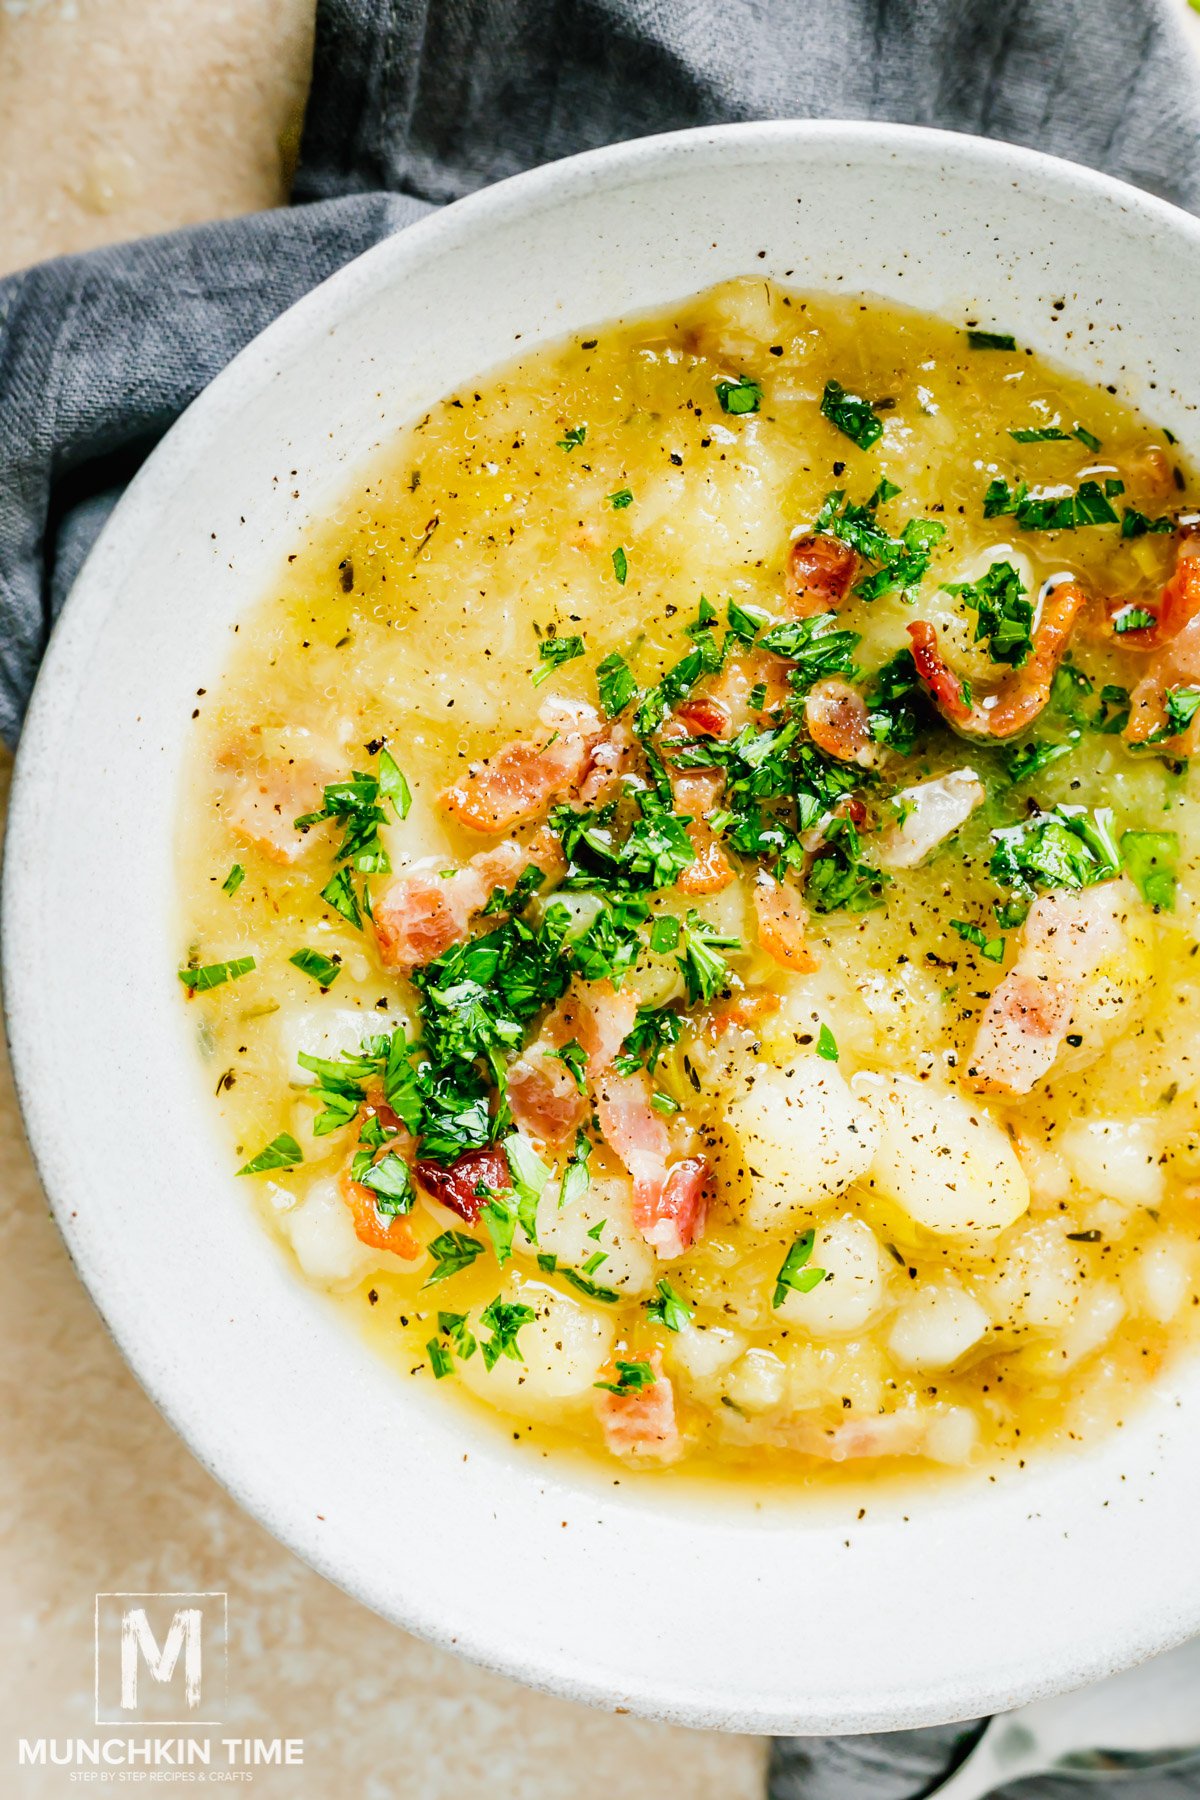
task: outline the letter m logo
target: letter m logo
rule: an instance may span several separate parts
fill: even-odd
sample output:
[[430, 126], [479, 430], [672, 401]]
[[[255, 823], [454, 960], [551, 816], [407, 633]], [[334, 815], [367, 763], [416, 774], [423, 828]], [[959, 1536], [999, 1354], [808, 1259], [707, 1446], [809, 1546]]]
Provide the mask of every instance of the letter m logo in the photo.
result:
[[224, 1705], [227, 1628], [227, 1596], [223, 1593], [104, 1593], [96, 1595], [96, 1723], [219, 1724]]

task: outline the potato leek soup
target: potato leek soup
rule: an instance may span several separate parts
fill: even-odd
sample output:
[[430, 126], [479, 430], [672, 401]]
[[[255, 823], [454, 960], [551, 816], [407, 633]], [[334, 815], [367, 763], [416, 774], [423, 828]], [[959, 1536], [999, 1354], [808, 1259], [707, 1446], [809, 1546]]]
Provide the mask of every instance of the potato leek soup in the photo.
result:
[[1114, 1424], [1193, 1327], [1200, 1290], [1200, 970], [1194, 956], [1200, 840], [1188, 761], [1200, 742], [1200, 519], [1175, 440], [1114, 397], [1061, 374], [986, 320], [937, 321], [867, 300], [799, 294], [748, 279], [653, 317], [599, 328], [456, 391], [401, 433], [240, 624], [224, 679], [198, 699], [180, 852], [186, 912], [179, 979], [244, 1186], [307, 1280], [340, 1295], [402, 1370], [498, 1409], [519, 1441], [577, 1443], [616, 1461], [789, 1473], [1020, 1460], [1030, 1443], [1086, 1440]]

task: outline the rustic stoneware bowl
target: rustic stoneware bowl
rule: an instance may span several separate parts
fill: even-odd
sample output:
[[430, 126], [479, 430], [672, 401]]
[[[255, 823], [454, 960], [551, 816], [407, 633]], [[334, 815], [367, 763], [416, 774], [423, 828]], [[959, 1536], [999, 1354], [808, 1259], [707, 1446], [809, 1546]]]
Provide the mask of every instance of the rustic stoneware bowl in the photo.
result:
[[674, 1485], [607, 1480], [529, 1458], [462, 1411], [384, 1368], [294, 1274], [255, 1220], [217, 1127], [177, 982], [179, 911], [172, 872], [181, 766], [196, 694], [222, 671], [233, 625], [321, 510], [340, 496], [395, 429], [457, 383], [545, 340], [753, 271], [851, 295], [863, 290], [999, 330], [1142, 405], [1195, 450], [1200, 389], [1200, 225], [1177, 210], [1083, 169], [989, 141], [877, 125], [784, 123], [700, 131], [627, 144], [542, 169], [474, 196], [372, 250], [284, 315], [219, 377], [149, 459], [94, 550], [50, 645], [20, 749], [7, 850], [3, 963], [13, 1054], [28, 1132], [69, 1250], [132, 1367], [201, 1460], [270, 1530], [331, 1579], [410, 1630], [556, 1693], [701, 1726], [808, 1733], [897, 1727], [992, 1710], [1094, 1678], [1200, 1631], [1195, 1495], [1200, 1491], [1200, 1370], [1177, 1372], [1101, 1449], [1010, 1474], [876, 1496], [848, 1489], [811, 1507], [778, 1497], [701, 1499]]

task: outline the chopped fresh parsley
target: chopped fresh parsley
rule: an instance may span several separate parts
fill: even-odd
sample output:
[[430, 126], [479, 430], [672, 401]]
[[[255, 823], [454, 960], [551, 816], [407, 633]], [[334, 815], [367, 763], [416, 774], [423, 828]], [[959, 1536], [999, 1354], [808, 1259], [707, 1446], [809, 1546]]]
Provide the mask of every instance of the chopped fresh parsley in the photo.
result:
[[480, 1314], [480, 1324], [491, 1332], [490, 1338], [480, 1341], [484, 1364], [490, 1372], [502, 1356], [518, 1362], [524, 1361], [518, 1342], [518, 1334], [521, 1328], [535, 1320], [536, 1312], [525, 1304], [505, 1301], [498, 1295]]
[[1014, 489], [1001, 477], [995, 477], [984, 494], [983, 512], [985, 518], [1013, 515], [1018, 528], [1032, 531], [1071, 530], [1086, 526], [1118, 523], [1118, 517], [1110, 502], [1110, 494], [1122, 491], [1108, 482], [1103, 489], [1096, 480], [1084, 480], [1073, 494], [1057, 495], [1032, 492], [1024, 481]]
[[932, 551], [945, 535], [945, 525], [937, 520], [917, 517], [909, 520], [899, 538], [894, 538], [877, 523], [876, 508], [901, 491], [891, 483], [881, 483], [864, 507], [846, 501], [844, 490], [834, 490], [826, 497], [812, 530], [833, 535], [852, 546], [862, 557], [878, 565], [874, 572], [860, 579], [853, 588], [855, 595], [869, 602], [895, 592], [907, 603], [914, 602], [930, 563]]
[[624, 658], [618, 652], [612, 652], [601, 661], [596, 670], [601, 705], [607, 717], [616, 718], [638, 694], [637, 684]]
[[678, 918], [671, 914], [663, 914], [653, 919], [648, 936], [651, 950], [656, 953], [665, 953], [675, 948], [678, 944], [682, 929]]
[[988, 865], [992, 876], [1000, 886], [1012, 890], [1015, 901], [997, 909], [1004, 925], [1018, 923], [1037, 890], [1079, 889], [1113, 877], [1122, 867], [1121, 853], [1113, 834], [1112, 809], [1100, 808], [1091, 813], [1082, 807], [1060, 806], [1020, 824], [992, 832], [995, 846]]
[[928, 704], [910, 650], [902, 649], [877, 670], [866, 691], [869, 727], [873, 739], [905, 755], [911, 752], [921, 731], [929, 720]]
[[1176, 520], [1169, 516], [1151, 518], [1137, 509], [1127, 507], [1124, 512], [1121, 524], [1121, 535], [1123, 539], [1134, 538], [1149, 534], [1166, 534], [1174, 532], [1176, 528]]
[[683, 930], [683, 953], [675, 959], [683, 976], [690, 1004], [711, 1002], [728, 977], [728, 965], [720, 951], [741, 949], [741, 940], [735, 935], [721, 933], [694, 909], [688, 911]]
[[361, 908], [354, 887], [350, 868], [340, 868], [321, 891], [321, 898], [335, 911], [357, 929], [361, 929]]
[[568, 637], [549, 636], [539, 644], [538, 653], [541, 665], [533, 674], [532, 679], [534, 687], [541, 686], [561, 665], [585, 655], [584, 639], [576, 634]]
[[640, 1392], [646, 1388], [654, 1385], [657, 1379], [654, 1370], [648, 1362], [617, 1359], [615, 1365], [618, 1377], [617, 1382], [599, 1381], [593, 1384], [596, 1388], [603, 1389], [619, 1396]]
[[1151, 627], [1156, 623], [1156, 614], [1142, 607], [1129, 605], [1119, 610], [1112, 618], [1113, 631], [1118, 635]]
[[410, 1171], [404, 1159], [394, 1151], [389, 1151], [377, 1161], [372, 1162], [370, 1151], [357, 1153], [366, 1158], [366, 1166], [355, 1167], [358, 1157], [352, 1160], [351, 1178], [368, 1189], [374, 1196], [376, 1210], [384, 1217], [393, 1217], [411, 1212], [415, 1198], [415, 1192]]
[[674, 1333], [680, 1332], [693, 1316], [693, 1312], [666, 1277], [662, 1277], [657, 1281], [654, 1297], [645, 1303], [648, 1318]]
[[234, 862], [225, 880], [222, 884], [222, 892], [232, 896], [237, 890], [245, 879], [246, 872], [242, 864]]
[[615, 578], [618, 584], [624, 585], [627, 579], [628, 565], [627, 555], [624, 547], [618, 547], [613, 550], [611, 558]]
[[590, 1185], [589, 1163], [592, 1152], [592, 1143], [581, 1128], [576, 1134], [575, 1144], [573, 1153], [566, 1163], [561, 1183], [558, 1203], [560, 1208], [573, 1204], [583, 1197]]
[[735, 382], [723, 379], [714, 382], [715, 390], [720, 407], [726, 414], [739, 415], [759, 412], [762, 394], [759, 384], [748, 376], [742, 375]]
[[[613, 1065], [618, 1074], [635, 1074], [644, 1066], [652, 1074], [665, 1050], [678, 1043], [685, 1021], [683, 1015], [669, 1007], [639, 1006], [632, 1029], [623, 1041]], [[671, 920], [678, 927], [678, 920]]]
[[816, 1048], [817, 1055], [830, 1062], [837, 1062], [839, 1058], [839, 1051], [835, 1036], [827, 1024], [822, 1023], [818, 1037]]
[[608, 496], [609, 503], [614, 510], [623, 510], [633, 502], [633, 492], [627, 487], [618, 490]]
[[534, 863], [524, 869], [511, 889], [495, 888], [480, 913], [481, 917], [520, 913], [543, 885], [545, 878], [544, 871]]
[[256, 963], [253, 955], [235, 959], [222, 961], [198, 967], [186, 967], [178, 971], [179, 979], [193, 993], [208, 991], [229, 981], [235, 980], [255, 969]]
[[793, 662], [795, 666], [789, 673], [789, 679], [796, 692], [804, 692], [818, 680], [834, 674], [853, 676], [857, 671], [852, 655], [860, 640], [858, 633], [839, 627], [837, 612], [828, 611], [774, 626], [762, 637], [762, 647]]
[[476, 1239], [458, 1230], [449, 1230], [431, 1241], [428, 1247], [437, 1266], [423, 1285], [428, 1286], [452, 1277], [470, 1267], [483, 1252], [484, 1246]]
[[[379, 825], [386, 823], [386, 815], [380, 805], [381, 785], [379, 778], [357, 770], [347, 779], [325, 785], [323, 808], [297, 818], [293, 823], [301, 831], [327, 819], [337, 819], [345, 835], [336, 853], [336, 860], [362, 873], [390, 873], [391, 863], [379, 837]], [[389, 756], [389, 762], [398, 777], [399, 771]]]
[[289, 956], [288, 961], [293, 965], [316, 981], [321, 988], [328, 989], [337, 978], [340, 972], [340, 963], [336, 960], [325, 956], [319, 952], [306, 947]]
[[1012, 351], [1017, 349], [1015, 337], [1010, 334], [993, 332], [968, 327], [965, 334], [970, 349]]
[[1180, 846], [1178, 834], [1168, 831], [1158, 832], [1127, 830], [1121, 835], [1120, 848], [1126, 870], [1144, 899], [1158, 911], [1174, 911], [1177, 883], [1177, 864]]
[[1070, 441], [1073, 434], [1067, 432], [1056, 426], [1049, 427], [1030, 427], [1010, 429], [1009, 436], [1019, 443], [1032, 443], [1048, 441]]
[[286, 1132], [278, 1135], [261, 1151], [238, 1170], [237, 1175], [254, 1175], [271, 1171], [289, 1169], [303, 1162], [303, 1153], [295, 1138]]
[[453, 1372], [454, 1361], [452, 1353], [435, 1338], [430, 1338], [426, 1344], [426, 1351], [429, 1358], [431, 1369], [436, 1379], [443, 1379]]
[[817, 1287], [825, 1277], [826, 1271], [809, 1265], [814, 1243], [815, 1233], [811, 1228], [793, 1241], [778, 1272], [772, 1299], [772, 1308], [778, 1308], [791, 1292], [808, 1293]]
[[621, 1296], [613, 1289], [596, 1283], [574, 1269], [562, 1268], [559, 1271], [565, 1280], [588, 1298], [607, 1304], [619, 1303]]
[[381, 748], [378, 761], [378, 779], [380, 796], [391, 805], [397, 818], [402, 821], [407, 818], [412, 802], [412, 796], [408, 781], [389, 751], [385, 748]]
[[565, 432], [563, 438], [557, 440], [558, 447], [568, 453], [585, 443], [587, 432], [586, 425], [568, 428]]
[[1034, 606], [1015, 568], [1007, 561], [993, 562], [978, 582], [944, 584], [943, 591], [959, 597], [977, 614], [974, 642], [987, 644], [991, 661], [1021, 667], [1032, 653]]
[[1007, 942], [1003, 937], [989, 938], [981, 926], [975, 923], [956, 919], [950, 921], [951, 928], [965, 941], [975, 947], [985, 959], [995, 963], [1003, 963]]
[[1169, 740], [1181, 734], [1188, 728], [1200, 707], [1200, 687], [1189, 687], [1179, 686], [1168, 691], [1165, 696], [1166, 717], [1163, 727], [1153, 735], [1149, 742]]
[[536, 1219], [540, 1199], [551, 1179], [552, 1171], [522, 1134], [514, 1132], [503, 1140], [517, 1203], [517, 1217], [526, 1236], [532, 1243], [537, 1241]]
[[1001, 764], [1010, 782], [1014, 785], [1030, 777], [1072, 751], [1074, 744], [1069, 742], [1043, 742], [1031, 740], [1021, 745], [1006, 746], [1001, 752]]
[[806, 896], [816, 911], [825, 913], [842, 910], [860, 912], [874, 909], [883, 903], [883, 891], [892, 878], [884, 871], [862, 858], [859, 833], [850, 818], [835, 815], [827, 824], [824, 840], [811, 865], [805, 888]]
[[570, 1075], [580, 1093], [586, 1095], [587, 1087], [585, 1078], [587, 1055], [582, 1045], [576, 1040], [572, 1040], [558, 1048], [547, 1050], [543, 1054], [547, 1057], [561, 1062]]
[[883, 433], [883, 422], [868, 400], [848, 391], [837, 380], [831, 379], [826, 382], [820, 412], [861, 450], [869, 449]]

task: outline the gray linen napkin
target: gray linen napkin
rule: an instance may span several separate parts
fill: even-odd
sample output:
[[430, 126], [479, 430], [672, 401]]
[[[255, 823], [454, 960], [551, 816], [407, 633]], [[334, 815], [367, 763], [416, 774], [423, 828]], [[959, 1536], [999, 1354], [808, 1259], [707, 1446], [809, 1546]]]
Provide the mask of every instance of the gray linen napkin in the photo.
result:
[[[124, 485], [161, 434], [232, 355], [301, 294], [372, 243], [472, 189], [545, 160], [644, 133], [720, 121], [775, 117], [875, 118], [938, 125], [1029, 144], [1116, 174], [1200, 212], [1200, 82], [1168, 0], [319, 0], [313, 84], [292, 208], [46, 264], [0, 282], [0, 735], [14, 742], [49, 631], [85, 556]], [[776, 1741], [770, 1773], [771, 1800], [905, 1800], [925, 1792], [968, 1747], [972, 1726], [850, 1739]], [[1156, 1781], [1140, 1775], [1119, 1785], [1130, 1800], [1200, 1793], [1200, 1774]], [[1058, 1796], [1061, 1782], [1023, 1790]]]

